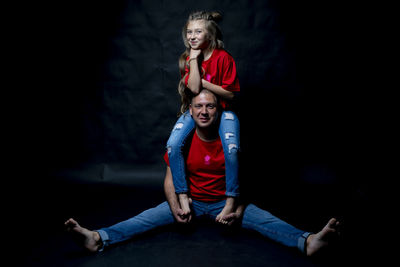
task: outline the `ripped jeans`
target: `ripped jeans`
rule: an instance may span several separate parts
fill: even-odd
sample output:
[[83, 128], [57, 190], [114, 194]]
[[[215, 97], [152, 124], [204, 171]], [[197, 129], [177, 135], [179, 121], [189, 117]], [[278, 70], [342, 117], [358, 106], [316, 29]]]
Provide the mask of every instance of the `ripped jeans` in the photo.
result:
[[[242, 228], [256, 231], [264, 236], [289, 247], [297, 247], [302, 253], [306, 252], [306, 241], [310, 233], [299, 229], [285, 222], [267, 211], [263, 210], [250, 203], [245, 209], [241, 224]], [[156, 207], [145, 211], [127, 220], [118, 223], [114, 225], [96, 230], [99, 234], [103, 243], [103, 247], [98, 251], [101, 251], [109, 245], [118, 243], [158, 227], [174, 223], [174, 217], [167, 201], [166, 201]], [[192, 206], [192, 210], [195, 217], [205, 216], [215, 220], [216, 216], [220, 213], [225, 205], [225, 200], [218, 202], [204, 202], [193, 200]]]
[[[235, 197], [239, 196], [238, 168], [238, 151], [240, 147], [240, 127], [238, 117], [231, 111], [224, 111], [220, 120], [219, 133], [223, 148], [225, 160], [226, 184], [226, 191], [225, 195], [231, 197]], [[176, 193], [179, 194], [188, 192], [188, 188], [186, 180], [185, 163], [182, 151], [186, 140], [196, 126], [188, 110], [179, 118], [174, 127], [167, 143], [167, 148], [169, 161]]]

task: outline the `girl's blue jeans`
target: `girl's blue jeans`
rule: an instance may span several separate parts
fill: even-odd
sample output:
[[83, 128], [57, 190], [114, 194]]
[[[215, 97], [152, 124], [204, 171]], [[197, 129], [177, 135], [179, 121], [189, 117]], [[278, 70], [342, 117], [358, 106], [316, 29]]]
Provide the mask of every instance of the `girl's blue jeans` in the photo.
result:
[[[239, 171], [238, 162], [238, 152], [240, 148], [240, 126], [239, 121], [234, 112], [230, 111], [222, 111], [219, 129], [219, 133], [223, 148], [225, 160], [226, 184], [226, 196], [235, 197], [239, 196], [239, 188], [238, 175]], [[187, 112], [180, 116], [173, 129], [167, 143], [167, 148], [169, 161], [176, 193], [187, 193], [188, 189], [185, 172], [185, 163], [182, 151], [186, 140], [195, 128], [195, 124], [188, 110]]]
[[[297, 247], [300, 251], [305, 252], [305, 242], [310, 233], [302, 231], [276, 217], [270, 213], [251, 204], [246, 207], [244, 212], [241, 225], [244, 229], [254, 230], [271, 239], [289, 247]], [[127, 240], [137, 235], [158, 227], [174, 223], [174, 217], [167, 202], [166, 201], [156, 207], [145, 211], [134, 217], [111, 226], [97, 230], [102, 240], [103, 244], [102, 251], [106, 246]], [[192, 207], [192, 212], [195, 217], [206, 216], [215, 221], [216, 216], [220, 213], [225, 205], [225, 200], [218, 202], [210, 203], [197, 201], [193, 200]]]

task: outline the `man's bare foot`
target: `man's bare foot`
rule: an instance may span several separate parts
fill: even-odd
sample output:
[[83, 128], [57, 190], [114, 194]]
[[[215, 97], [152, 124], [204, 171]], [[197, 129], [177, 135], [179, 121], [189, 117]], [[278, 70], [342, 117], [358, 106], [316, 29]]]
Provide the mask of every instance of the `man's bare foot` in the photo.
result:
[[94, 231], [91, 231], [87, 229], [80, 226], [74, 219], [71, 218], [65, 222], [65, 225], [67, 229], [67, 231], [73, 234], [78, 238], [78, 242], [84, 247], [89, 250], [89, 251], [94, 252], [98, 251], [102, 246], [102, 242], [99, 233]]
[[333, 239], [339, 235], [338, 228], [340, 224], [335, 218], [331, 218], [322, 230], [318, 233], [309, 235], [306, 242], [306, 252], [307, 256], [311, 256], [322, 249], [327, 247], [332, 239]]
[[187, 217], [190, 216], [191, 211], [190, 206], [190, 199], [187, 194], [179, 194], [179, 201], [182, 211], [183, 211], [182, 215], [183, 217]]

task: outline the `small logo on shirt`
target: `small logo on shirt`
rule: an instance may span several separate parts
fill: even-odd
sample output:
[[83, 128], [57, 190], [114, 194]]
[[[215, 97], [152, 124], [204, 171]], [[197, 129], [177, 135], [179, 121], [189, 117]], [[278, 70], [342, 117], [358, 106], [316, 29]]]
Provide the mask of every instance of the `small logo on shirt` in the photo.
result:
[[210, 165], [211, 161], [210, 163], [211, 157], [208, 155], [207, 154], [204, 158], [204, 164], [206, 165]]

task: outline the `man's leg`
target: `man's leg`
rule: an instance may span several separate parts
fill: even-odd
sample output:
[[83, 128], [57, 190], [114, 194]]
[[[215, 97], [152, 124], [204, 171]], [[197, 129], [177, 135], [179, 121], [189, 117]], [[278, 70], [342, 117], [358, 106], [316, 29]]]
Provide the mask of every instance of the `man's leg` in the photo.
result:
[[247, 229], [254, 230], [262, 234], [262, 235], [289, 247], [295, 247], [299, 248], [303, 252], [305, 252], [306, 240], [311, 233], [300, 230], [276, 217], [270, 213], [266, 211], [259, 208], [252, 204], [250, 204], [245, 209], [242, 221], [242, 227]]
[[72, 219], [69, 220], [65, 223], [69, 231], [74, 233], [81, 237], [82, 241], [81, 242], [84, 247], [91, 251], [101, 251], [106, 246], [127, 240], [135, 236], [160, 226], [171, 224], [175, 221], [169, 207], [168, 202], [164, 202], [153, 209], [149, 209], [130, 219], [102, 229], [93, 231], [87, 229], [80, 226], [77, 222]]

